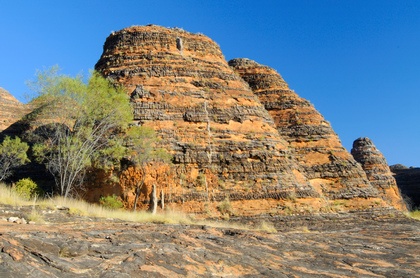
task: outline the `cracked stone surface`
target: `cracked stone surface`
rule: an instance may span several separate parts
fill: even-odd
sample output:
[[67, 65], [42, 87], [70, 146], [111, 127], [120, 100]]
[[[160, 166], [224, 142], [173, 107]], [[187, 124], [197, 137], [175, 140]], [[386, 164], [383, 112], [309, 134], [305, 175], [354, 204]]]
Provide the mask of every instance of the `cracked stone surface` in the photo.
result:
[[[46, 223], [42, 224], [21, 225], [0, 220], [0, 273], [0, 277], [227, 277], [420, 277], [418, 270], [420, 266], [420, 222], [406, 218], [394, 209], [363, 212], [321, 215], [311, 217], [300, 217], [272, 218], [273, 224], [280, 231], [275, 233], [227, 228], [216, 228], [200, 225], [181, 225], [141, 224], [113, 219], [107, 219], [70, 216], [65, 210], [39, 211], [44, 217]], [[1, 206], [0, 219], [12, 216], [23, 217], [33, 209], [29, 207], [16, 208], [9, 206]], [[240, 220], [248, 223], [259, 220], [254, 218]], [[271, 221], [268, 216], [264, 221]]]

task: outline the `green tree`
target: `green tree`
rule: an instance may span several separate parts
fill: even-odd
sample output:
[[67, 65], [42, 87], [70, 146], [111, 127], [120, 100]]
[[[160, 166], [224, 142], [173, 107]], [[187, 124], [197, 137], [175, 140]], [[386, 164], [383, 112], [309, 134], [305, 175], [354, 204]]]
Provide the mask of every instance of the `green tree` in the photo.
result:
[[21, 142], [21, 140], [18, 136], [11, 140], [7, 135], [0, 145], [0, 181], [4, 180], [13, 174], [12, 170], [16, 167], [23, 165], [29, 161], [27, 156], [27, 152], [29, 147], [25, 142]]
[[86, 169], [92, 166], [106, 169], [117, 163], [127, 153], [122, 136], [132, 120], [132, 112], [128, 97], [124, 89], [120, 87], [116, 87], [109, 81], [96, 72], [92, 72], [90, 77], [86, 80], [82, 76], [70, 77], [66, 75], [60, 74], [57, 67], [44, 71], [37, 71], [36, 80], [28, 82], [28, 86], [37, 94], [33, 101], [39, 107], [33, 120], [34, 130], [32, 134], [37, 143], [33, 147], [34, 154], [39, 162], [43, 162], [55, 178], [55, 182], [60, 194], [66, 198], [77, 188], [82, 186]]
[[157, 147], [158, 141], [159, 141], [153, 129], [148, 127], [136, 127], [138, 126], [132, 128], [127, 132], [131, 154], [130, 159], [140, 171], [141, 178], [135, 181], [135, 199], [133, 211], [137, 210], [136, 209], [138, 198], [140, 194], [150, 167], [151, 168], [152, 164], [158, 162], [169, 163], [172, 157], [171, 155], [167, 153], [165, 149]]

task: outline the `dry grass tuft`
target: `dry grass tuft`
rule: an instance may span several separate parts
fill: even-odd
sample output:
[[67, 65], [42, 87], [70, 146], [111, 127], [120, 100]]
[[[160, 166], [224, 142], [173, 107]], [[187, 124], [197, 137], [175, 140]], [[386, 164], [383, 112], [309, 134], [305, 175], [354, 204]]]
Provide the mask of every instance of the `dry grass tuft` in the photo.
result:
[[86, 201], [73, 199], [65, 199], [61, 197], [55, 197], [49, 201], [56, 207], [68, 207], [70, 214], [81, 216], [88, 216], [92, 217], [109, 218], [119, 219], [128, 221], [146, 223], [169, 224], [193, 224], [193, 220], [189, 217], [176, 211], [166, 211], [165, 213], [153, 214], [144, 211], [134, 212], [121, 209], [118, 210], [106, 208], [96, 204], [87, 203]]
[[259, 226], [256, 230], [261, 231], [272, 233], [277, 233], [277, 231], [274, 226], [271, 222], [262, 221]]
[[41, 214], [34, 210], [33, 210], [31, 214], [28, 215], [27, 219], [28, 221], [32, 221], [36, 223], [45, 223], [45, 221]]
[[0, 203], [8, 205], [19, 206], [32, 204], [32, 202], [31, 201], [24, 198], [17, 193], [12, 187], [6, 186], [6, 184], [2, 183], [0, 183]]
[[[16, 206], [30, 205], [34, 207], [53, 210], [59, 207], [65, 207], [69, 209], [69, 213], [74, 215], [103, 218], [110, 218], [133, 222], [142, 223], [171, 224], [204, 225], [217, 228], [231, 228], [243, 230], [252, 230], [263, 231], [272, 233], [276, 233], [277, 231], [272, 224], [263, 221], [259, 227], [255, 229], [251, 229], [245, 225], [230, 223], [226, 221], [196, 220], [194, 216], [190, 216], [175, 210], [168, 210], [163, 213], [152, 214], [144, 211], [138, 211], [134, 212], [122, 209], [115, 210], [81, 200], [59, 197], [39, 199], [35, 197], [30, 200], [26, 200], [18, 195], [12, 188], [0, 182], [0, 203]], [[28, 216], [28, 220], [38, 223], [43, 223], [45, 222], [41, 214], [34, 209], [32, 213]]]

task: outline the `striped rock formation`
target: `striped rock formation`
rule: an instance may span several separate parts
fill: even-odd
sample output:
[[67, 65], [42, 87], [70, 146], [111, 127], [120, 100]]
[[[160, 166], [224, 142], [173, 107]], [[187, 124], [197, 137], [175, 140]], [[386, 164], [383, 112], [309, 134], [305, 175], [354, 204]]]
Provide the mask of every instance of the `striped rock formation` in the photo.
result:
[[395, 207], [401, 210], [406, 210], [406, 207], [403, 201], [395, 179], [392, 174], [385, 158], [368, 137], [362, 137], [355, 140], [351, 152], [356, 161], [357, 161], [361, 164], [369, 179], [372, 185], [376, 187], [381, 197], [386, 200]]
[[[174, 158], [173, 175], [164, 182], [156, 182], [158, 177], [149, 179], [141, 203], [147, 205], [151, 197], [150, 189], [155, 182], [166, 203], [178, 205], [184, 211], [217, 215], [219, 204], [228, 197], [234, 208], [229, 212], [238, 215], [278, 214], [291, 213], [309, 213], [320, 211], [348, 210], [389, 205], [379, 197], [377, 189], [369, 182], [363, 169], [344, 148], [329, 124], [309, 102], [297, 96], [274, 70], [247, 59], [237, 59], [226, 62], [218, 45], [204, 35], [190, 33], [177, 28], [165, 28], [151, 25], [126, 28], [110, 35], [105, 42], [103, 53], [95, 68], [105, 76], [124, 86], [130, 95], [136, 124], [153, 127], [162, 140], [162, 144], [172, 153]], [[133, 196], [129, 184], [138, 177], [134, 167], [129, 167], [120, 175], [120, 185], [124, 200], [128, 203], [132, 202]], [[102, 192], [99, 186], [95, 192]]]
[[[105, 41], [103, 53], [95, 68], [105, 76], [124, 86], [131, 97], [136, 124], [153, 127], [162, 140], [162, 144], [173, 154], [175, 174], [180, 179], [170, 186], [158, 185], [158, 193], [163, 190], [168, 202], [180, 203], [190, 211], [204, 211], [204, 203], [223, 201], [228, 195], [231, 202], [236, 202], [238, 210], [245, 214], [253, 214], [269, 210], [281, 200], [289, 198], [312, 198], [320, 196], [302, 174], [299, 167], [292, 158], [287, 142], [279, 136], [272, 118], [244, 81], [229, 67], [218, 45], [206, 36], [199, 34], [192, 34], [177, 28], [170, 29], [151, 25], [126, 28], [110, 35]], [[125, 195], [125, 199], [130, 199], [133, 195]]]
[[[235, 59], [227, 63], [218, 45], [202, 34], [193, 34], [177, 28], [167, 28], [150, 25], [127, 28], [111, 34], [106, 40], [100, 60], [96, 64], [95, 69], [118, 84], [124, 86], [131, 98], [135, 124], [153, 127], [161, 139], [161, 144], [174, 156], [172, 174], [159, 175], [149, 177], [139, 202], [147, 208], [151, 197], [151, 187], [156, 184], [159, 198], [185, 211], [216, 216], [225, 213], [243, 216], [265, 214], [305, 213], [359, 209], [389, 206], [387, 202], [380, 198], [377, 188], [371, 184], [362, 168], [344, 148], [329, 124], [313, 106], [290, 90], [286, 82], [272, 69], [247, 59]], [[120, 184], [110, 191], [120, 194], [129, 206], [134, 198], [131, 184], [140, 176], [134, 167], [127, 166], [120, 176]], [[98, 185], [96, 189], [90, 191], [90, 200], [97, 200], [105, 188]], [[233, 208], [223, 211], [220, 205], [228, 197]], [[159, 170], [163, 174], [169, 171]]]
[[338, 137], [329, 124], [310, 102], [298, 96], [294, 91], [290, 90], [288, 85], [275, 70], [267, 66], [261, 65], [249, 59], [240, 58], [229, 61], [229, 65], [245, 80], [273, 118], [280, 135], [284, 139], [289, 143], [289, 148], [302, 168], [305, 175], [320, 194], [324, 195], [329, 199], [346, 199], [374, 197], [378, 194], [368, 181], [363, 170], [350, 154], [342, 145]]
[[[25, 115], [31, 112], [31, 108], [27, 105], [20, 102], [15, 98], [6, 90], [0, 87], [0, 132], [2, 132], [8, 128], [15, 123]], [[15, 135], [14, 132], [8, 132], [8, 135]]]
[[[310, 103], [293, 92], [279, 74], [271, 68], [247, 59], [235, 59], [227, 63], [218, 45], [209, 38], [200, 34], [193, 34], [177, 28], [166, 28], [150, 25], [127, 28], [111, 34], [105, 41], [103, 52], [94, 69], [125, 87], [130, 98], [134, 115], [134, 124], [152, 127], [161, 139], [160, 143], [173, 155], [173, 166], [161, 165], [150, 169], [139, 200], [139, 208], [144, 209], [150, 207], [153, 184], [157, 189], [157, 197], [163, 210], [163, 204], [176, 207], [187, 212], [198, 213], [204, 216], [244, 216], [290, 214], [310, 214], [316, 212], [342, 211], [377, 207], [381, 208], [391, 205], [404, 210], [399, 193], [393, 184], [375, 172], [372, 179], [343, 147], [330, 125]], [[100, 197], [115, 194], [122, 197], [128, 209], [134, 204], [134, 185], [140, 177], [139, 171], [127, 161], [122, 161], [122, 168], [110, 173], [92, 169], [89, 173], [89, 186], [85, 196], [87, 200], [98, 202]], [[19, 134], [30, 126], [24, 121], [17, 122], [22, 116], [31, 112], [31, 108], [20, 103], [0, 87], [0, 126], [1, 136]], [[35, 176], [34, 171], [50, 179], [37, 164], [21, 170], [26, 176]], [[118, 182], [109, 177], [116, 174], [120, 177]]]

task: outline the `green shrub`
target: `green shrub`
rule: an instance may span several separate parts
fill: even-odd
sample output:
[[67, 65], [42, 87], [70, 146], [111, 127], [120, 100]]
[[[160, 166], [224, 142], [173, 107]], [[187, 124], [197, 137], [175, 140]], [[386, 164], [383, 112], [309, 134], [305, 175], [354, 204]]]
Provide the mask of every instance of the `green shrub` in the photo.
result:
[[119, 197], [114, 194], [111, 196], [101, 197], [99, 203], [103, 206], [110, 209], [115, 209], [115, 210], [123, 207], [123, 203], [119, 198]]
[[29, 178], [25, 178], [18, 181], [15, 186], [15, 191], [22, 197], [29, 200], [33, 197], [43, 195], [43, 190], [33, 181]]
[[229, 198], [229, 197], [227, 194], [225, 200], [218, 205], [218, 209], [222, 214], [229, 213], [231, 212], [232, 208]]

